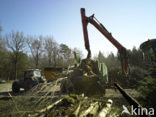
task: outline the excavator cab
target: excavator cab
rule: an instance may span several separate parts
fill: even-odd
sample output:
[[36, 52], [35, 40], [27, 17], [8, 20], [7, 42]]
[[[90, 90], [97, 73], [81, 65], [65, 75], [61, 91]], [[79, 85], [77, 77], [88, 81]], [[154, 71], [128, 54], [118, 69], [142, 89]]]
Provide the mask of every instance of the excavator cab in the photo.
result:
[[142, 50], [144, 59], [148, 60], [149, 63], [152, 64], [156, 63], [156, 39], [147, 39], [149, 40], [145, 42], [140, 45], [140, 49]]
[[147, 68], [149, 72], [149, 76], [150, 74], [153, 78], [154, 77], [156, 76], [156, 39], [149, 39], [149, 40], [145, 42], [140, 45], [140, 49], [141, 49], [143, 53], [143, 57], [145, 62], [148, 66], [148, 68]]

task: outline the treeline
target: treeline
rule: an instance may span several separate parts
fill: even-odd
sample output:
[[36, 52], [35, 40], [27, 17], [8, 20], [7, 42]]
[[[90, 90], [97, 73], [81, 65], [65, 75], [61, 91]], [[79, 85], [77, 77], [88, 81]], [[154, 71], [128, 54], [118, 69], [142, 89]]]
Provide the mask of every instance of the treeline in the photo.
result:
[[26, 36], [21, 32], [12, 32], [2, 36], [0, 32], [0, 78], [6, 79], [7, 80], [11, 80], [19, 78], [23, 77], [22, 76], [22, 71], [28, 69], [34, 68], [43, 69], [46, 67], [66, 67], [69, 65], [73, 64], [73, 51], [79, 52], [82, 56], [82, 52], [78, 49], [76, 48], [72, 49], [65, 44], [59, 44], [52, 38], [54, 37], [45, 36], [45, 37], [41, 35], [39, 36]]
[[[127, 55], [129, 67], [139, 67], [144, 69], [146, 67], [145, 64], [146, 64], [143, 57], [142, 51], [138, 48], [138, 49], [134, 46], [132, 50], [127, 50]], [[98, 55], [94, 57], [94, 59], [98, 59], [100, 61], [98, 62], [103, 62], [107, 65], [108, 69], [112, 69], [116, 68], [121, 67], [120, 62], [120, 55], [118, 52], [116, 55], [111, 52], [108, 56], [105, 56], [100, 50], [98, 54]]]
[[[45, 36], [39, 35], [41, 36], [31, 36], [33, 35], [26, 36], [21, 32], [12, 32], [10, 33], [9, 33], [4, 36], [0, 35], [0, 78], [5, 78], [3, 79], [9, 80], [16, 79], [22, 77], [22, 72], [26, 69], [35, 68], [42, 69], [42, 70], [46, 67], [66, 67], [69, 65], [73, 65], [74, 61], [74, 56], [73, 51], [79, 52], [82, 57], [82, 52], [78, 49], [72, 49], [65, 44], [59, 44], [52, 38], [54, 37]], [[99, 52], [97, 56], [93, 58], [99, 60], [99, 62], [103, 62], [107, 65], [109, 74], [109, 81], [112, 85], [115, 81], [119, 81], [123, 84], [127, 84], [126, 81], [131, 86], [137, 85], [137, 80], [142, 78], [146, 72], [146, 67], [144, 62], [143, 59], [141, 50], [134, 47], [132, 50], [128, 50], [128, 61], [130, 69], [130, 74], [129, 78], [126, 78], [122, 75], [121, 70], [120, 59], [119, 54], [115, 55], [111, 53], [107, 56], [106, 56], [101, 52]]]
[[128, 62], [129, 66], [128, 67], [129, 71], [129, 75], [127, 77], [122, 73], [120, 57], [119, 53], [115, 54], [111, 53], [107, 56], [103, 56], [105, 55], [100, 51], [96, 57], [93, 58], [99, 60], [99, 62], [104, 62], [106, 65], [108, 69], [109, 86], [114, 86], [114, 82], [117, 82], [123, 86], [123, 87], [128, 88], [135, 88], [139, 86], [140, 85], [139, 82], [140, 81], [147, 75], [147, 64], [144, 59], [141, 50], [139, 48], [133, 47], [133, 49], [127, 51]]
[[[143, 55], [140, 49], [136, 49], [135, 46], [132, 50], [128, 50], [128, 55], [129, 71], [129, 75], [126, 77], [121, 73], [120, 60], [119, 54], [115, 55], [113, 53], [109, 54], [106, 58], [100, 51], [97, 57], [94, 57], [100, 61], [100, 62], [104, 62], [107, 66], [108, 67], [108, 71], [109, 85], [108, 83], [109, 88], [114, 88], [114, 82], [116, 82], [120, 84], [123, 88], [133, 88], [139, 92], [139, 96], [138, 101], [143, 107], [147, 107], [156, 109], [156, 99], [155, 101], [156, 95], [156, 67], [156, 63], [152, 63], [153, 65], [152, 67], [151, 64], [150, 58], [143, 57]], [[151, 74], [152, 72], [152, 76]]]

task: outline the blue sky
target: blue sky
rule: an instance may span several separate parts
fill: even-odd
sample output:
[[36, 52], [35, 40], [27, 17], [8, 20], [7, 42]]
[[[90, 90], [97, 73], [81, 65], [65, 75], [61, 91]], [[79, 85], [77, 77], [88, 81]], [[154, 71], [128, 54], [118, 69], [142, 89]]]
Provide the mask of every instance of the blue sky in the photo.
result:
[[[118, 41], [128, 49], [132, 49], [134, 45], [138, 48], [141, 43], [145, 41], [149, 38], [156, 38], [156, 0], [0, 0], [0, 24], [3, 28], [2, 35], [11, 32], [12, 30], [17, 31], [22, 31], [26, 35], [34, 35], [53, 36], [55, 40], [59, 43], [64, 43], [68, 45], [68, 46], [72, 48], [76, 47], [82, 50], [86, 56], [86, 51], [84, 45], [82, 28], [80, 10], [82, 7], [86, 9], [86, 15], [89, 16], [94, 13], [96, 17], [112, 34]], [[97, 54], [99, 50], [106, 54], [110, 52], [117, 52], [116, 48], [99, 32], [91, 25], [88, 25], [88, 29], [90, 41], [90, 44], [93, 55]]]

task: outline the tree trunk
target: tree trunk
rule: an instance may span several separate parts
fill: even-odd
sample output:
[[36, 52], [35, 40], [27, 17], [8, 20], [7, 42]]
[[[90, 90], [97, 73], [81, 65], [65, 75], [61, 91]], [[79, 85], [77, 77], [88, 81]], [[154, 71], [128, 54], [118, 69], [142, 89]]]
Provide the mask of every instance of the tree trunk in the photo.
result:
[[18, 57], [17, 53], [15, 53], [15, 80], [17, 80], [17, 63], [18, 59], [17, 61]]

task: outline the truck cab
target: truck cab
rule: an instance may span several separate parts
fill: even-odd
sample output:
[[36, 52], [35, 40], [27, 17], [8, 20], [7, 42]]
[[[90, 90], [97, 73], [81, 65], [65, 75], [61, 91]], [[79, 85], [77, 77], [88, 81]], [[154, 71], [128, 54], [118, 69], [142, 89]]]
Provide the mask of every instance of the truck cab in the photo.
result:
[[25, 71], [24, 70], [24, 75], [22, 79], [18, 81], [14, 81], [12, 85], [12, 91], [16, 93], [20, 91], [21, 87], [22, 88], [26, 91], [30, 89], [36, 85], [40, 83], [44, 83], [46, 81], [44, 77], [41, 75], [41, 71], [38, 69], [29, 69]]

